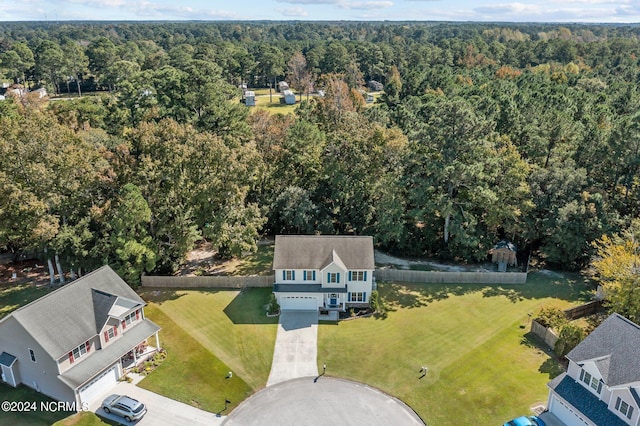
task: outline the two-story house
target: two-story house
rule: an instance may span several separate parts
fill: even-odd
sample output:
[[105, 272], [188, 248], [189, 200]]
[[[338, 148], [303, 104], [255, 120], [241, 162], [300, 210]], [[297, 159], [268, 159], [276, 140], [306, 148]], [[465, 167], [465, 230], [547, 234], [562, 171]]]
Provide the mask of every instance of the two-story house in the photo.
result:
[[334, 310], [343, 311], [350, 307], [368, 307], [373, 286], [374, 254], [372, 237], [364, 236], [278, 235], [275, 240], [273, 268], [275, 272], [275, 282], [273, 291], [282, 310]]
[[611, 426], [638, 425], [640, 418], [640, 326], [618, 314], [612, 314], [566, 356], [569, 361], [567, 372], [557, 377], [548, 384], [550, 390], [547, 409], [568, 426], [586, 425]]
[[2, 381], [14, 387], [21, 383], [57, 400], [75, 404], [78, 410], [109, 391], [123, 375], [123, 359], [135, 358], [140, 348], [145, 347], [148, 339], [155, 335], [155, 347], [159, 348], [158, 332], [160, 328], [145, 317], [143, 308], [145, 303], [110, 267], [104, 266], [16, 310], [0, 320], [0, 365]]

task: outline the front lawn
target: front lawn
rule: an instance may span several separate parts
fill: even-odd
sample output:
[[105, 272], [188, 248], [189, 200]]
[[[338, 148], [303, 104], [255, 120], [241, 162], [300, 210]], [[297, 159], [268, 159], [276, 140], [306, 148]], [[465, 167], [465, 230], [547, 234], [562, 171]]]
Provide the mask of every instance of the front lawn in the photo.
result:
[[[145, 291], [141, 295], [150, 303], [145, 310], [147, 317], [161, 325], [160, 337], [170, 355], [161, 366], [142, 382], [141, 386], [152, 390], [151, 383], [159, 388], [165, 385], [165, 390], [157, 392], [173, 398], [176, 394], [176, 388], [192, 394], [194, 399], [202, 398], [201, 393], [210, 393], [209, 397], [214, 405], [227, 398], [235, 405], [250, 393], [265, 386], [270, 371], [277, 328], [278, 318], [267, 318], [263, 306], [268, 303], [272, 288], [254, 288], [242, 290]], [[232, 397], [226, 396], [225, 386], [208, 384], [212, 373], [205, 369], [207, 363], [220, 362], [224, 367], [222, 373], [232, 371], [234, 375], [232, 380], [223, 379], [224, 385], [239, 380], [246, 383], [246, 387], [237, 389]], [[199, 354], [190, 366], [191, 374], [185, 365], [192, 351]], [[196, 390], [193, 382], [202, 383], [203, 389]]]
[[145, 314], [163, 328], [160, 333], [161, 344], [167, 352], [167, 359], [147, 377], [139, 383], [140, 387], [211, 412], [221, 412], [225, 405], [225, 400], [231, 400], [230, 410], [251, 394], [252, 390], [239, 376], [227, 377], [230, 368], [219, 359], [199, 342], [167, 316], [157, 304], [151, 304], [146, 307]]
[[[548, 390], [545, 384], [559, 372], [557, 363], [544, 351], [538, 348], [529, 335], [529, 313], [536, 314], [543, 305], [564, 308], [585, 301], [589, 298], [588, 286], [577, 277], [567, 279], [533, 274], [527, 284], [508, 286], [417, 284], [380, 284], [379, 291], [389, 310], [382, 316], [342, 322], [337, 325], [322, 324], [319, 328], [318, 364], [327, 363], [327, 374], [348, 378], [375, 386], [401, 399], [412, 407], [429, 425], [481, 424], [499, 424], [518, 415], [530, 413], [530, 406], [546, 401]], [[428, 374], [420, 379], [422, 366], [428, 366]]]
[[[4, 409], [0, 410], [0, 425], [24, 426], [43, 425], [48, 426], [56, 422], [69, 416], [71, 413], [67, 411], [58, 411], [54, 405], [50, 405], [54, 400], [23, 385], [14, 388], [4, 383], [0, 382], [0, 402], [7, 401], [15, 402], [22, 405], [10, 407], [20, 411], [13, 411]], [[26, 403], [27, 407], [23, 407]]]

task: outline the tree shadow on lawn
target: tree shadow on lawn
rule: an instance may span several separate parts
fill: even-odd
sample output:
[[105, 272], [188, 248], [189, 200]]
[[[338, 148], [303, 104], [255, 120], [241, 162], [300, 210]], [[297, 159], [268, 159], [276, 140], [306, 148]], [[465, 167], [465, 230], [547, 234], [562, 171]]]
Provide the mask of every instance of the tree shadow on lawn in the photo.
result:
[[235, 324], [278, 324], [278, 317], [266, 317], [266, 306], [269, 302], [272, 289], [270, 288], [247, 288], [242, 290], [238, 294], [223, 310], [229, 319]]
[[527, 299], [537, 299], [551, 297], [571, 301], [581, 301], [586, 302], [592, 299], [593, 292], [596, 288], [596, 284], [588, 279], [576, 273], [570, 273], [564, 274], [560, 277], [547, 275], [539, 273], [530, 273], [525, 284], [515, 284], [511, 285], [497, 284], [493, 286], [486, 286], [483, 290], [483, 297], [489, 297], [504, 296], [514, 303]]
[[147, 288], [142, 289], [138, 289], [138, 293], [141, 298], [147, 302], [151, 302], [160, 305], [167, 301], [176, 300], [186, 294], [185, 291], [188, 289]]
[[480, 290], [482, 286], [470, 284], [466, 284], [408, 283], [381, 283], [379, 290], [379, 295], [382, 302], [383, 309], [374, 317], [378, 319], [384, 319], [388, 316], [387, 313], [396, 311], [401, 308], [410, 308], [408, 309], [423, 307], [436, 301], [444, 300], [452, 296], [458, 296], [473, 292]]
[[541, 339], [532, 332], [529, 332], [522, 336], [521, 344], [532, 349], [537, 349], [541, 352], [543, 352], [549, 356], [539, 367], [538, 371], [549, 375], [550, 380], [558, 376], [566, 371], [566, 367], [549, 346]]

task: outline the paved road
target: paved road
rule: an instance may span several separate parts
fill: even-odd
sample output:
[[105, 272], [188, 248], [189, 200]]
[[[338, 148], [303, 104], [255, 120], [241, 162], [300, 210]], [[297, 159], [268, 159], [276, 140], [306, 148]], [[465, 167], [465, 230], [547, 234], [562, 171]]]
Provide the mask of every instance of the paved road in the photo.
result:
[[161, 425], [173, 426], [178, 425], [213, 426], [222, 424], [224, 417], [219, 417], [215, 414], [194, 407], [162, 396], [129, 383], [124, 382], [120, 382], [112, 388], [109, 394], [125, 394], [144, 403], [148, 410], [146, 415], [137, 422], [132, 423], [128, 423], [122, 418], [113, 414], [108, 414], [96, 406], [100, 404], [104, 398], [100, 398], [90, 408], [95, 411], [98, 415], [118, 422], [122, 424], [146, 425], [150, 426]]
[[273, 385], [263, 389], [242, 403], [230, 413], [223, 423], [224, 426], [268, 426], [293, 425], [316, 426], [336, 425], [347, 426], [378, 426], [401, 425], [406, 426], [417, 425], [424, 426], [424, 422], [407, 406], [399, 400], [366, 385], [339, 379], [322, 376], [317, 379], [311, 378], [301, 378]]
[[318, 377], [317, 358], [317, 329], [318, 315], [317, 311], [283, 311], [280, 316], [271, 370], [267, 383], [267, 387], [289, 380], [302, 377]]

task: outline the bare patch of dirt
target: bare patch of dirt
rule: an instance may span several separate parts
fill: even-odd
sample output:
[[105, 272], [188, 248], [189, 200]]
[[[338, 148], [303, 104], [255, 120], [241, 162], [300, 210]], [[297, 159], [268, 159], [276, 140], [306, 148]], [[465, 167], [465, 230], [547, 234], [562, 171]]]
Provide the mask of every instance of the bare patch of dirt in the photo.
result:
[[48, 268], [37, 260], [24, 260], [0, 265], [0, 286], [4, 287], [8, 287], [15, 284], [32, 283], [36, 285], [44, 285], [49, 284]]

